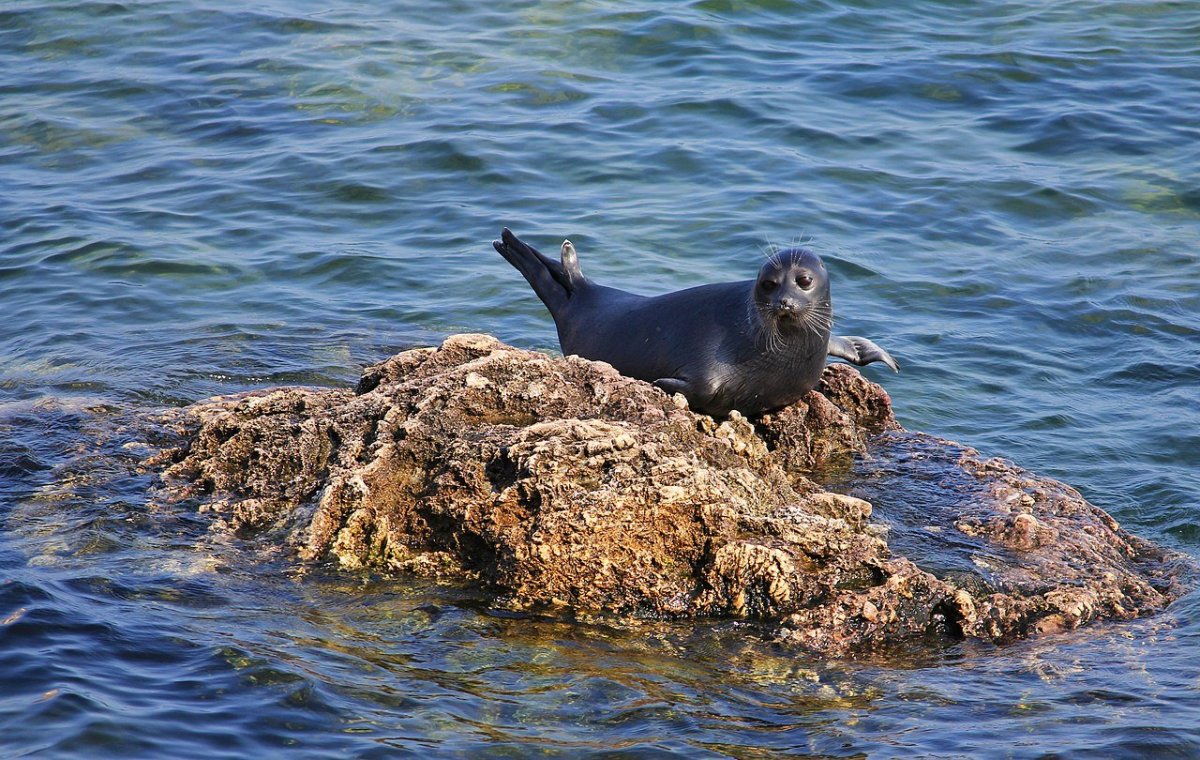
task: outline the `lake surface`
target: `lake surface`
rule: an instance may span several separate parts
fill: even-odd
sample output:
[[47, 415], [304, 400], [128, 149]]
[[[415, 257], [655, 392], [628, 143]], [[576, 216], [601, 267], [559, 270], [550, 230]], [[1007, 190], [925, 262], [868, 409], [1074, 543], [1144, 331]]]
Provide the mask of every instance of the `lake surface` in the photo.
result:
[[1200, 597], [1194, 594], [1153, 618], [998, 648], [971, 645], [894, 660], [836, 661], [775, 647], [753, 628], [721, 621], [610, 628], [504, 614], [463, 588], [319, 569], [301, 573], [290, 559], [207, 535], [203, 515], [151, 501], [132, 464], [143, 451], [121, 425], [133, 415], [270, 384], [352, 384], [361, 366], [457, 331], [486, 331], [521, 347], [556, 349], [553, 323], [523, 281], [489, 246], [503, 224], [550, 252], [569, 236], [593, 280], [647, 293], [754, 275], [768, 246], [806, 240], [831, 268], [838, 332], [870, 336], [897, 356], [904, 371], [864, 370], [888, 387], [903, 425], [954, 439], [1072, 484], [1137, 534], [1200, 557], [1200, 4], [1160, 2], [593, 2], [6, 2], [0, 8], [0, 755], [7, 757], [528, 757], [740, 757], [1200, 757]]

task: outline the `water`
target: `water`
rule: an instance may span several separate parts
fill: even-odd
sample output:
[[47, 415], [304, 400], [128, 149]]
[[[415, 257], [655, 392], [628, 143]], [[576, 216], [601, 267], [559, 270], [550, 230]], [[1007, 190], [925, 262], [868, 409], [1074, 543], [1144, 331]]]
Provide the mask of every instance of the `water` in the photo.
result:
[[759, 631], [725, 621], [610, 628], [501, 613], [468, 589], [322, 570], [301, 573], [287, 557], [206, 535], [204, 516], [148, 500], [130, 416], [223, 393], [284, 383], [350, 384], [361, 365], [457, 331], [487, 331], [520, 346], [554, 349], [553, 325], [521, 279], [487, 244], [503, 224], [549, 251], [569, 235], [592, 279], [649, 293], [753, 274], [767, 245], [808, 239], [831, 267], [839, 332], [873, 337], [904, 364], [900, 375], [867, 369], [890, 389], [901, 421], [1070, 482], [1139, 535], [1200, 556], [1200, 109], [1200, 7], [1187, 3], [1065, 1], [1045, 4], [916, 2], [462, 3], [224, 2], [41, 3], [13, 0], [0, 7], [0, 683], [0, 755], [49, 757], [458, 756], [939, 756], [1200, 756], [1199, 600], [1193, 594], [1159, 617], [994, 649], [970, 645], [888, 661], [832, 661], [774, 647]]

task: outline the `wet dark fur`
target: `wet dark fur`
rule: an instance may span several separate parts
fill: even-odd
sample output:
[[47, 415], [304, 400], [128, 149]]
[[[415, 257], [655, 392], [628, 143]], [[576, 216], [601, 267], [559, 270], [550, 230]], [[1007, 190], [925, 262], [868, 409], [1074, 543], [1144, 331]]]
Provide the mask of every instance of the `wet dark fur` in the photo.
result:
[[608, 362], [624, 375], [651, 382], [671, 393], [682, 392], [693, 410], [721, 417], [734, 409], [750, 417], [791, 404], [817, 385], [830, 350], [832, 312], [827, 271], [817, 255], [805, 249], [790, 249], [773, 253], [754, 280], [705, 285], [650, 298], [589, 282], [582, 274], [572, 246], [564, 242], [562, 262], [548, 258], [505, 229], [494, 247], [524, 275], [554, 317], [563, 353]]

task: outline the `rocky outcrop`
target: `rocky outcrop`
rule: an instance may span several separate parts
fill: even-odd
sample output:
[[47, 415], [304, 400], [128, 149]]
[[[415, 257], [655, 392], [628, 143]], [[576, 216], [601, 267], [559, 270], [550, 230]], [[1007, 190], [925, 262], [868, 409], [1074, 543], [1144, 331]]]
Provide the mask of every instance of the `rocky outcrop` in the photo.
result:
[[[147, 462], [162, 471], [162, 493], [172, 499], [195, 498], [219, 529], [262, 542], [286, 542], [303, 561], [335, 561], [343, 566], [471, 578], [498, 604], [590, 614], [661, 617], [726, 616], [764, 621], [790, 640], [830, 654], [861, 651], [924, 637], [1001, 640], [1079, 626], [1095, 619], [1126, 619], [1161, 609], [1183, 591], [1183, 560], [1130, 535], [1071, 488], [952, 444], [901, 430], [885, 392], [845, 364], [827, 367], [822, 387], [787, 409], [751, 422], [735, 414], [724, 422], [689, 412], [683, 399], [618, 374], [606, 364], [517, 350], [483, 335], [458, 335], [433, 348], [408, 351], [367, 369], [355, 390], [284, 388], [204, 401], [172, 416], [181, 443]], [[813, 472], [853, 471], [846, 494], [822, 488]]]

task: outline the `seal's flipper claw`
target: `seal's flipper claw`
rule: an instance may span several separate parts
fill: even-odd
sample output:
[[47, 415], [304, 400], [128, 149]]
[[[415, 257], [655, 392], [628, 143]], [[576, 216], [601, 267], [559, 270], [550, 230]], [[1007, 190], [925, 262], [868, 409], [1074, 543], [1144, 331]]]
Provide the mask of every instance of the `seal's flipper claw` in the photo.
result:
[[880, 360], [892, 369], [894, 373], [899, 373], [900, 369], [898, 362], [889, 354], [881, 349], [882, 353]]
[[895, 372], [899, 372], [899, 365], [887, 351], [868, 339], [857, 336], [830, 336], [828, 354], [845, 360], [858, 366], [863, 366], [875, 362], [881, 362], [887, 365]]
[[501, 238], [506, 245], [521, 244], [521, 242], [509, 228], [503, 226], [501, 234]]

